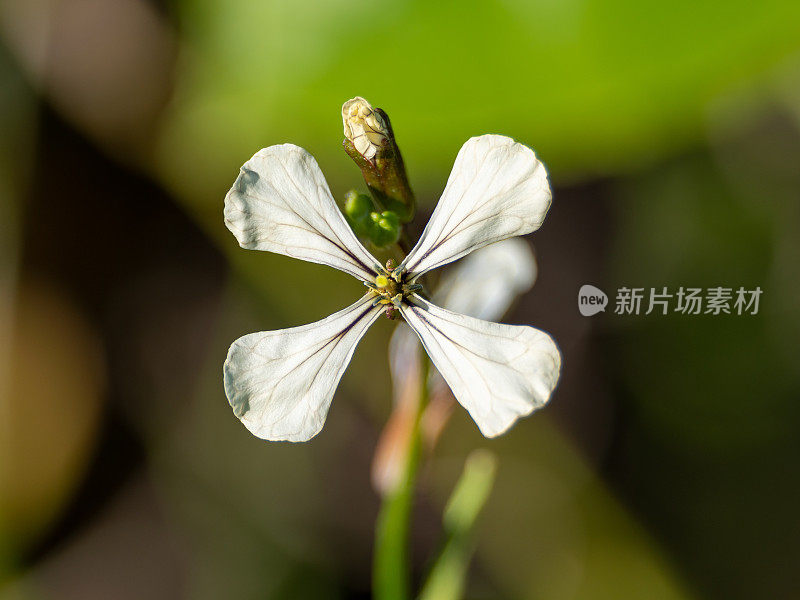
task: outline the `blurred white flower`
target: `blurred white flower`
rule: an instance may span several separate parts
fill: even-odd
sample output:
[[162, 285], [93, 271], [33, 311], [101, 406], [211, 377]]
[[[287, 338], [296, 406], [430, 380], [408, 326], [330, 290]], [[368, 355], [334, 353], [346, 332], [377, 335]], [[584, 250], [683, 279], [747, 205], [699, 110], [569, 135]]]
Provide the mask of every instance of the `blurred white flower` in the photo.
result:
[[449, 270], [442, 278], [433, 293], [433, 301], [450, 310], [485, 320], [496, 320], [503, 316], [517, 297], [528, 291], [533, 285], [537, 275], [537, 265], [529, 245], [521, 239], [512, 238], [486, 247], [470, 255]]
[[[269, 440], [305, 441], [320, 432], [337, 386], [360, 338], [388, 305], [396, 308], [417, 336], [459, 403], [466, 408], [484, 435], [491, 438], [504, 432], [519, 418], [546, 404], [560, 373], [560, 353], [549, 335], [532, 327], [498, 324], [446, 310], [420, 296], [416, 282], [421, 275], [490, 244], [539, 229], [550, 205], [551, 194], [545, 169], [530, 149], [504, 136], [486, 135], [468, 140], [460, 150], [444, 192], [417, 245], [394, 271], [388, 272], [360, 243], [337, 207], [316, 161], [304, 149], [288, 144], [263, 149], [245, 164], [225, 200], [225, 222], [242, 247], [275, 252], [339, 268], [363, 281], [370, 290], [353, 305], [318, 322], [295, 328], [246, 335], [232, 343], [224, 368], [225, 392], [235, 413], [254, 435]], [[477, 295], [480, 291], [466, 289], [457, 295]]]

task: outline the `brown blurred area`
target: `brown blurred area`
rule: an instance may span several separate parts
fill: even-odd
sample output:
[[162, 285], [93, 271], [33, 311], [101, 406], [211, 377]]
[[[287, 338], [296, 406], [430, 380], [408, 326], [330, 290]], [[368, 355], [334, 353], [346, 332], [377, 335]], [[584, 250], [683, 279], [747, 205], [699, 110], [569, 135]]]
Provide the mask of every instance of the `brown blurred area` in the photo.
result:
[[[163, 3], [138, 0], [5, 0], [0, 3], [0, 255], [0, 598], [369, 598], [372, 530], [380, 501], [368, 481], [371, 455], [390, 410], [386, 344], [392, 325], [382, 320], [362, 342], [337, 394], [323, 434], [307, 445], [267, 444], [252, 437], [233, 416], [222, 393], [221, 370], [228, 344], [243, 333], [311, 322], [345, 305], [359, 286], [333, 270], [272, 256], [244, 256], [222, 225], [221, 200], [243, 161], [238, 132], [264, 146], [280, 142], [296, 123], [298, 142], [317, 150], [336, 195], [359, 183], [358, 173], [339, 155], [338, 105], [325, 106], [332, 125], [323, 131], [297, 117], [341, 91], [325, 73], [340, 73], [320, 38], [275, 34], [255, 43], [267, 65], [253, 80], [190, 102], [195, 90], [225, 72], [227, 56], [212, 54], [203, 42], [225, 46], [239, 60], [237, 21], [250, 5], [206, 2]], [[487, 446], [501, 458], [497, 485], [484, 516], [469, 588], [469, 598], [793, 598], [800, 582], [798, 446], [800, 381], [797, 370], [800, 150], [798, 57], [789, 52], [754, 78], [779, 82], [709, 97], [695, 134], [667, 108], [680, 127], [649, 158], [631, 150], [630, 162], [586, 164], [583, 169], [551, 165], [556, 198], [543, 228], [530, 238], [540, 266], [536, 285], [503, 320], [542, 327], [558, 341], [564, 356], [563, 378], [550, 406], [494, 442], [482, 439], [464, 412], [457, 410], [435, 455], [424, 467], [413, 534], [415, 573], [420, 578], [439, 539], [441, 508], [470, 448]], [[575, 293], [586, 282], [610, 292], [620, 286], [741, 285], [765, 288], [763, 313], [753, 319], [580, 317]], [[454, 124], [478, 111], [468, 98], [453, 100], [453, 122], [424, 113], [424, 101], [398, 90], [398, 140], [420, 149], [437, 126], [463, 139], [484, 131], [463, 131]], [[422, 228], [448, 171], [417, 163], [408, 160], [422, 206], [418, 229]], [[330, 31], [317, 21], [308, 24], [336, 40], [353, 15], [337, 4]], [[408, 2], [409, 17], [391, 12], [398, 23], [425, 28], [426, 9]], [[269, 2], [277, 23], [295, 24], [309, 15]], [[502, 131], [536, 146], [537, 126], [520, 117], [518, 131]], [[575, 124], [566, 123], [576, 148], [553, 149], [554, 156], [585, 156]], [[294, 88], [292, 51], [303, 70], [322, 73]], [[640, 125], [631, 90], [631, 131]], [[288, 91], [274, 89], [268, 78], [281, 77]], [[269, 120], [254, 112], [272, 101]], [[381, 105], [393, 116], [390, 88]], [[423, 60], [409, 44], [409, 64]]]
[[103, 598], [180, 597], [187, 587], [180, 540], [171, 529], [146, 465], [145, 427], [157, 423], [159, 406], [178, 412], [189, 391], [215, 316], [225, 272], [224, 261], [171, 199], [141, 170], [154, 137], [157, 119], [170, 95], [176, 55], [174, 36], [162, 7], [122, 0], [118, 1], [4, 3], [2, 7], [4, 104], [3, 118], [14, 135], [4, 136], [3, 165], [12, 187], [5, 199], [7, 241], [17, 242], [4, 257], [4, 339], [2, 471], [3, 578], [32, 571], [34, 575], [10, 584], [10, 594], [66, 598]]

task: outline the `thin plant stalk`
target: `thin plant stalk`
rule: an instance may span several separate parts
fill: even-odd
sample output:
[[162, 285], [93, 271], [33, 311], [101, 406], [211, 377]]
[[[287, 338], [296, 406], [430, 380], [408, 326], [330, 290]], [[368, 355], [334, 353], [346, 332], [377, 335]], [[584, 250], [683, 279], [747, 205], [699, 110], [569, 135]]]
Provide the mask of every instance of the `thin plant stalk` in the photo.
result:
[[421, 357], [421, 372], [419, 394], [419, 399], [415, 407], [412, 428], [406, 450], [402, 475], [396, 486], [385, 494], [379, 513], [376, 525], [373, 571], [373, 592], [375, 600], [410, 600], [411, 594], [410, 530], [418, 469], [422, 452], [421, 417], [427, 402], [427, 378], [429, 363], [427, 357]]

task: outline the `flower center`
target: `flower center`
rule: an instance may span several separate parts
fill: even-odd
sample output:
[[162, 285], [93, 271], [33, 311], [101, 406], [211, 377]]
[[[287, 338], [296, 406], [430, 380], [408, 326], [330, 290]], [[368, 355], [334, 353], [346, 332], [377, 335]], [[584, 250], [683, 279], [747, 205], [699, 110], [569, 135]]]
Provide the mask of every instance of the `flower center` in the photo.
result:
[[389, 268], [385, 273], [378, 274], [374, 279], [374, 283], [368, 282], [366, 283], [374, 297], [373, 305], [383, 305], [389, 308], [398, 308], [402, 301], [409, 295], [422, 289], [422, 286], [418, 284], [409, 284], [405, 283], [403, 274], [397, 275], [393, 274]]
[[375, 287], [371, 290], [376, 297], [377, 303], [385, 305], [397, 305], [401, 302], [405, 295], [404, 285], [402, 281], [397, 281], [390, 275], [379, 274], [375, 278]]

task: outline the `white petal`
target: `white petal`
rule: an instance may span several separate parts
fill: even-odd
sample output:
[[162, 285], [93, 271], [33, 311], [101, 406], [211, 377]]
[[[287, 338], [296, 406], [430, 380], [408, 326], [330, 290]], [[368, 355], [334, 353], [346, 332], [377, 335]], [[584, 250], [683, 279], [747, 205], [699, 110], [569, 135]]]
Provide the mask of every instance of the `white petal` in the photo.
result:
[[560, 352], [549, 335], [532, 327], [507, 325], [484, 321], [442, 309], [414, 295], [410, 304], [401, 305], [401, 312], [407, 323], [418, 335], [431, 359], [450, 387], [459, 403], [466, 408], [484, 435], [494, 437], [504, 432], [521, 416], [527, 415], [547, 402], [558, 381], [560, 369]]
[[546, 171], [531, 149], [504, 136], [485, 135], [469, 139], [460, 150], [443, 194], [418, 243], [399, 267], [408, 272], [411, 280], [428, 271], [453, 261], [476, 249], [500, 240], [529, 233], [539, 228], [544, 219], [551, 202], [551, 193]]
[[361, 337], [381, 313], [381, 306], [372, 307], [373, 297], [368, 294], [352, 305], [320, 321], [304, 326], [281, 330], [248, 334], [238, 339], [231, 345], [224, 367], [224, 383], [226, 395], [235, 414], [254, 435], [267, 440], [305, 441], [315, 436], [322, 428], [335, 391]]
[[305, 150], [295, 145], [283, 144], [262, 149], [244, 164], [237, 179], [225, 199], [225, 223], [243, 248], [269, 251], [335, 267], [363, 280], [372, 280], [381, 266], [356, 238], [333, 199], [326, 181], [315, 159]]
[[[536, 262], [528, 244], [520, 239], [513, 238], [499, 242], [478, 250], [452, 266], [440, 281], [433, 295], [433, 302], [451, 311], [486, 320], [496, 320], [502, 317], [516, 298], [530, 289], [535, 281], [537, 269]], [[409, 387], [415, 392], [418, 388], [419, 354], [421, 349], [419, 339], [405, 323], [399, 323], [394, 331], [389, 344], [389, 356], [395, 401], [402, 397]], [[434, 368], [431, 372], [431, 390], [444, 383]]]
[[451, 311], [486, 320], [497, 320], [502, 317], [516, 298], [529, 290], [535, 281], [537, 270], [536, 261], [527, 242], [517, 238], [511, 238], [482, 248], [453, 265], [441, 279], [432, 298], [435, 303]]

